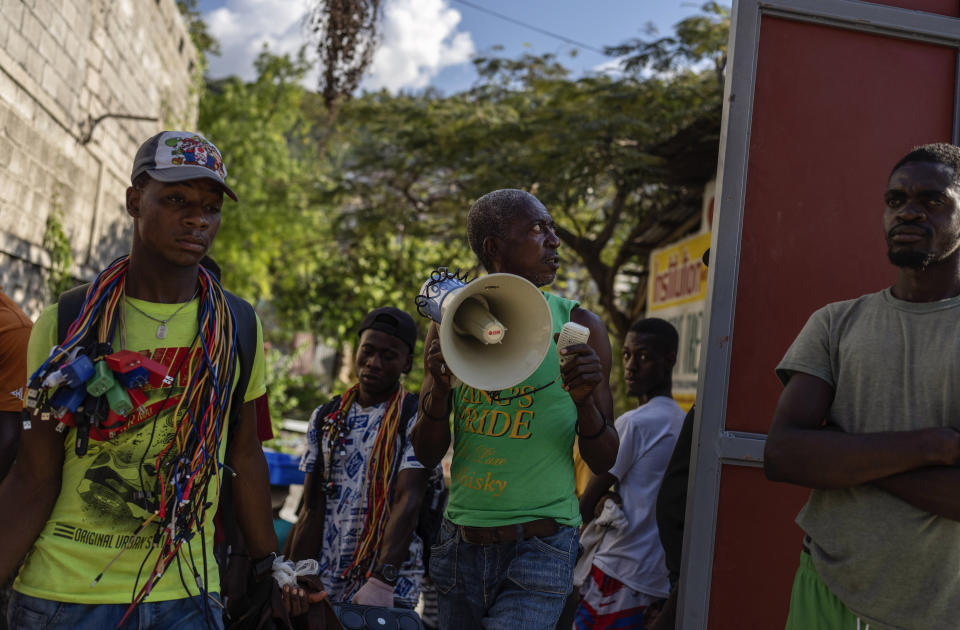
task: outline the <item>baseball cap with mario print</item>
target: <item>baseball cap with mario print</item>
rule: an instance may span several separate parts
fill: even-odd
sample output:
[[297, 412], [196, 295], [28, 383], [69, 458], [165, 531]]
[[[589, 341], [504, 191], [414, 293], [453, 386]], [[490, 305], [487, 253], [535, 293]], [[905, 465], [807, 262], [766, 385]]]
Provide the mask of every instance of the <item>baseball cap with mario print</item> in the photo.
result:
[[212, 144], [198, 133], [179, 131], [163, 131], [144, 142], [140, 147], [135, 157], [131, 177], [131, 182], [144, 172], [154, 179], [166, 183], [183, 181], [200, 178], [212, 179], [221, 185], [225, 193], [234, 201], [238, 200], [236, 195], [225, 182], [227, 174], [220, 151]]

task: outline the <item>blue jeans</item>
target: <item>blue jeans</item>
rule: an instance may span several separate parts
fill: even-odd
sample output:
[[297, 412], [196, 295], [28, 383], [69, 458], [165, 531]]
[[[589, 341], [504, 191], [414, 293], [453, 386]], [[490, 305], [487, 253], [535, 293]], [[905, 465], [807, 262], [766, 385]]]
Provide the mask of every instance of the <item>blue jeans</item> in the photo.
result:
[[458, 526], [444, 519], [437, 544], [432, 547], [428, 572], [437, 589], [439, 609], [439, 627], [444, 630], [553, 630], [563, 609], [567, 595], [571, 592], [573, 573], [579, 541], [578, 528], [562, 526], [556, 534], [543, 538], [535, 537], [520, 541], [482, 545], [471, 544], [464, 541]]
[[[13, 592], [6, 614], [9, 630], [111, 630], [117, 628], [130, 604], [108, 604], [92, 605], [60, 602], [32, 597], [18, 592]], [[121, 628], [125, 630], [204, 630], [208, 629], [223, 630], [222, 609], [218, 604], [208, 600], [204, 610], [201, 595], [186, 599], [141, 603], [129, 615]], [[210, 595], [219, 603], [219, 595], [215, 593]]]

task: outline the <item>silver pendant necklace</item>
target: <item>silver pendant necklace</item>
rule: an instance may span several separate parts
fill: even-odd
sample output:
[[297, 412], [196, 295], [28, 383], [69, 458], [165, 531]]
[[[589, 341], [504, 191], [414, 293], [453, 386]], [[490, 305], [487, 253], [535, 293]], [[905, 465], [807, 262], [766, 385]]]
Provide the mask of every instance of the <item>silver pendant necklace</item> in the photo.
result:
[[125, 302], [138, 312], [148, 318], [159, 323], [156, 333], [157, 339], [164, 339], [167, 335], [167, 323], [171, 320], [184, 308], [196, 298], [199, 292], [199, 286], [193, 296], [186, 302], [182, 304], [169, 316], [165, 319], [161, 319], [153, 316], [143, 311], [134, 304], [124, 295]]

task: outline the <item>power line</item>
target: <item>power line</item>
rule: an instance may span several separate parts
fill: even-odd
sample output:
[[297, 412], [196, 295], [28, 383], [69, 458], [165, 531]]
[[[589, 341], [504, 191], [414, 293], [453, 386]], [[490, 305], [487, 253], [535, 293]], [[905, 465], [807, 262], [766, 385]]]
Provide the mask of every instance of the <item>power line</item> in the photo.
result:
[[544, 29], [497, 12], [476, 4], [467, 0], [453, 0], [459, 3], [509, 22], [576, 46], [605, 56], [608, 56], [603, 50]]

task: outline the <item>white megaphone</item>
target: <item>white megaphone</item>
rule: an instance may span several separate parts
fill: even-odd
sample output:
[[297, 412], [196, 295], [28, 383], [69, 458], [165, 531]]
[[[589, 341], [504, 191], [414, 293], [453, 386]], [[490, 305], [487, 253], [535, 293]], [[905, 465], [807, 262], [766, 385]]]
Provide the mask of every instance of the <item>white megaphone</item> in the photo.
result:
[[553, 325], [549, 307], [544, 296], [536, 286], [520, 276], [504, 273], [489, 274], [466, 283], [459, 275], [441, 267], [430, 275], [416, 300], [419, 314], [438, 323], [440, 342], [446, 365], [456, 377], [469, 386], [482, 390], [497, 391], [515, 386], [533, 374], [544, 359], [553, 340]]

